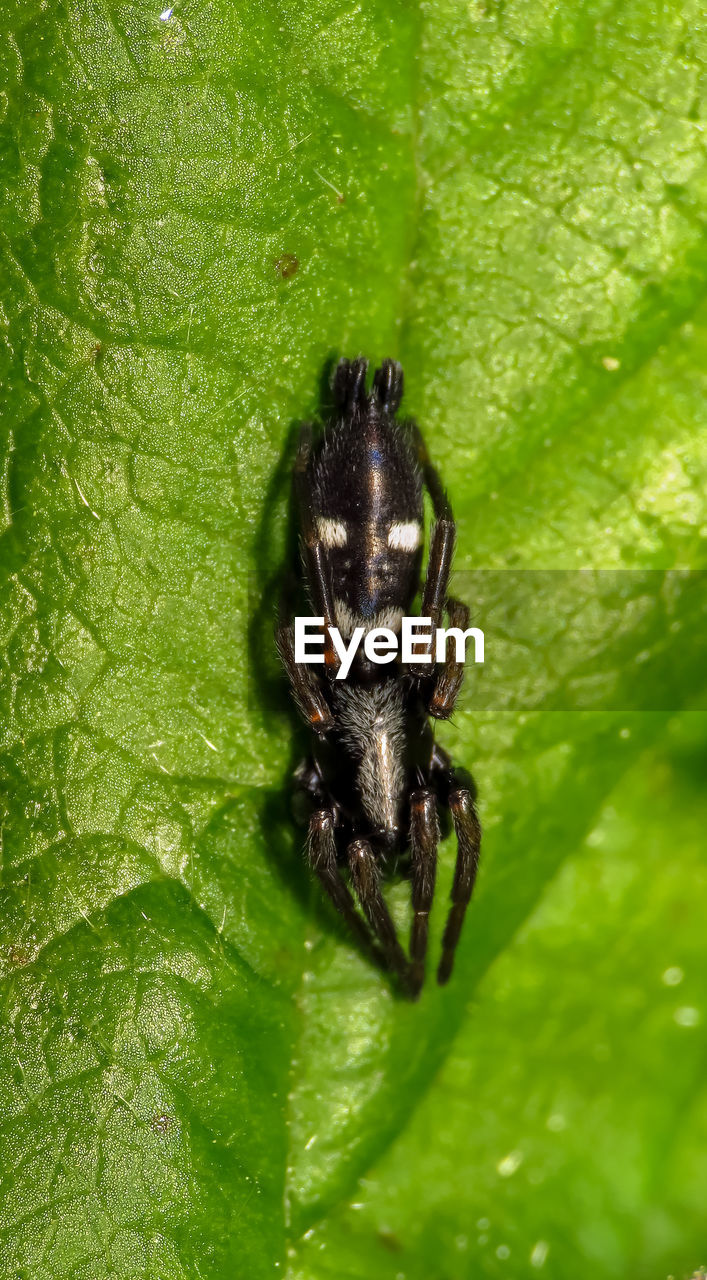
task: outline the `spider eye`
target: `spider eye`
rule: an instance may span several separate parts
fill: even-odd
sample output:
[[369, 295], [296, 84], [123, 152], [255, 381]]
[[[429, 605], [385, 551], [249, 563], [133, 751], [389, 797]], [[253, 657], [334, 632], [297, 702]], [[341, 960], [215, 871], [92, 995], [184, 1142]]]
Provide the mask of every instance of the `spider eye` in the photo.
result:
[[345, 546], [348, 538], [346, 526], [341, 521], [328, 517], [319, 517], [317, 521], [317, 529], [319, 537], [323, 545], [328, 549]]
[[394, 522], [390, 527], [388, 534], [388, 547], [392, 549], [413, 552], [420, 546], [422, 535], [421, 525], [418, 521]]

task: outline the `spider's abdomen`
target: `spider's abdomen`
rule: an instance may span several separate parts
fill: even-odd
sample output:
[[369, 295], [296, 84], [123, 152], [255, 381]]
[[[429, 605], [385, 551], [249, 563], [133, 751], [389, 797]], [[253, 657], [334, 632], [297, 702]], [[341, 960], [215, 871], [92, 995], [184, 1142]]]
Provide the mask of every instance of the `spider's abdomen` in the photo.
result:
[[423, 535], [422, 480], [412, 441], [404, 427], [395, 420], [394, 410], [375, 386], [369, 397], [363, 394], [343, 406], [343, 417], [328, 428], [319, 452], [312, 464], [312, 486], [318, 533], [329, 560], [338, 627], [346, 634], [357, 625], [399, 627], [402, 615], [408, 611], [419, 582]]
[[385, 680], [369, 689], [343, 685], [335, 691], [339, 737], [355, 765], [357, 772], [357, 789], [366, 818], [379, 840], [394, 842], [399, 832], [400, 813], [405, 783], [404, 755], [405, 741], [405, 708], [403, 687], [398, 680]]

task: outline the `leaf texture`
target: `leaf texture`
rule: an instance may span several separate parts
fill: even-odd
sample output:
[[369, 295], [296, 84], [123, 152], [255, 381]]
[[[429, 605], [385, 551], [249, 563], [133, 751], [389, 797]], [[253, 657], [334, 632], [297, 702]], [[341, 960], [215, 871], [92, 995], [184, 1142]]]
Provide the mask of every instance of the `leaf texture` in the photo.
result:
[[[704, 565], [707, 442], [706, 25], [696, 3], [432, 0], [361, 6], [184, 0], [162, 10], [113, 0], [71, 0], [65, 7], [7, 3], [3, 14], [1, 375], [6, 407], [0, 489], [1, 800], [0, 1274], [16, 1280], [236, 1278], [460, 1280], [464, 1277], [687, 1275], [705, 1260], [705, 1062], [704, 673], [684, 643], [700, 626], [678, 593], [667, 620], [627, 610], [621, 655], [611, 640], [577, 654], [578, 675], [613, 679], [616, 710], [476, 708], [470, 691], [441, 739], [477, 776], [486, 835], [482, 873], [451, 986], [407, 1007], [365, 963], [310, 884], [286, 799], [287, 777], [302, 748], [271, 651], [271, 604], [286, 545], [292, 423], [318, 412], [327, 370], [338, 354], [399, 357], [407, 372], [406, 408], [420, 420], [459, 519], [457, 570], [701, 569]], [[444, 845], [431, 945], [438, 948], [454, 853]], [[671, 670], [671, 702], [657, 709], [647, 652]], [[409, 889], [397, 883], [389, 897], [404, 929]]]

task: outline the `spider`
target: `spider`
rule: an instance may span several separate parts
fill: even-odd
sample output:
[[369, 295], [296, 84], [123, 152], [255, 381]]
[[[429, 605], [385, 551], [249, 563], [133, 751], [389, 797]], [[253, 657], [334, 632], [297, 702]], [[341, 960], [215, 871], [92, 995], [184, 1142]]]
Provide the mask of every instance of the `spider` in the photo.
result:
[[[416, 999], [423, 984], [440, 833], [438, 805], [448, 828], [450, 811], [457, 842], [456, 867], [436, 980], [447, 983], [477, 872], [481, 835], [473, 782], [436, 743], [429, 719], [446, 720], [451, 716], [464, 675], [449, 641], [444, 663], [424, 662], [418, 646], [414, 665], [373, 664], [360, 646], [345, 681], [336, 679], [337, 658], [329, 638], [325, 643], [323, 665], [315, 668], [295, 661], [292, 599], [284, 595], [277, 624], [277, 645], [299, 713], [313, 732], [311, 754], [295, 769], [295, 785], [308, 813], [307, 855], [310, 866], [352, 931], [384, 967], [394, 972], [406, 993]], [[367, 631], [384, 625], [395, 633], [422, 589], [421, 615], [438, 627], [446, 611], [451, 626], [467, 628], [468, 606], [447, 594], [456, 531], [451, 507], [415, 422], [396, 419], [403, 392], [403, 368], [388, 359], [375, 372], [370, 393], [366, 387], [367, 361], [341, 359], [332, 380], [335, 414], [318, 440], [309, 424], [301, 428], [294, 470], [294, 488], [300, 528], [302, 566], [309, 601], [326, 628], [336, 626], [345, 638], [359, 625]], [[408, 960], [382, 893], [382, 879], [399, 865], [410, 878], [413, 914]], [[426, 577], [420, 584], [424, 519], [423, 486], [429, 491], [434, 513]]]

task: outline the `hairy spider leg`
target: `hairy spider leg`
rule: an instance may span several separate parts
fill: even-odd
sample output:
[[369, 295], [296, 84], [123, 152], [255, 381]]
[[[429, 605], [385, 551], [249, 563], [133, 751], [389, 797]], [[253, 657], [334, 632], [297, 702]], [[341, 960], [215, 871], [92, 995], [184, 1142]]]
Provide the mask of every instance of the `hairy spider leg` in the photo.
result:
[[[431, 497], [435, 519], [431, 537], [428, 564], [424, 583], [420, 616], [432, 618], [432, 631], [439, 627], [446, 598], [456, 535], [456, 527], [450, 502], [443, 487], [438, 473], [431, 461], [422, 434], [415, 423], [410, 425], [414, 433], [419, 461], [422, 469], [424, 482]], [[430, 673], [428, 664], [411, 664], [411, 675], [422, 677]]]
[[369, 842], [361, 838], [355, 838], [347, 847], [347, 858], [355, 891], [365, 915], [376, 938], [380, 943], [390, 969], [398, 974], [405, 987], [410, 988], [410, 967], [397, 937], [395, 927], [382, 893], [380, 883], [380, 868]]
[[333, 717], [320, 681], [312, 668], [305, 664], [299, 664], [295, 661], [294, 650], [294, 626], [291, 620], [292, 616], [291, 602], [287, 598], [287, 594], [283, 590], [276, 633], [276, 644], [278, 652], [290, 682], [296, 706], [304, 720], [315, 733], [325, 735], [333, 726]]
[[327, 807], [332, 809], [335, 815], [335, 825], [338, 818], [336, 805], [326, 805], [326, 789], [318, 766], [313, 757], [304, 757], [299, 763], [294, 772], [293, 779], [296, 787], [299, 792], [308, 797], [311, 803], [310, 810]]
[[309, 863], [338, 912], [343, 916], [353, 934], [369, 954], [375, 952], [370, 935], [355, 906], [354, 900], [337, 866], [334, 810], [330, 808], [315, 811], [310, 817], [307, 848]]
[[411, 971], [411, 985], [415, 998], [419, 993], [424, 981], [425, 960], [428, 942], [429, 915], [434, 895], [437, 859], [437, 848], [440, 835], [435, 796], [429, 788], [414, 791], [410, 798], [411, 818], [410, 829], [413, 920], [410, 939]]
[[[430, 714], [438, 719], [446, 720], [451, 717], [464, 677], [465, 670], [463, 662], [456, 662], [456, 645], [453, 637], [448, 637], [444, 664], [437, 678], [429, 704]], [[468, 628], [470, 612], [467, 604], [451, 596], [446, 603], [450, 626], [464, 631]]]
[[[361, 357], [353, 361], [342, 359], [338, 363], [333, 382], [333, 393], [336, 406], [343, 414], [350, 414], [358, 407], [363, 407], [366, 399], [365, 379], [369, 362]], [[392, 416], [397, 412], [402, 399], [404, 387], [404, 377], [402, 367], [395, 361], [387, 358], [375, 372], [371, 391], [383, 409]]]
[[437, 973], [437, 981], [441, 986], [448, 981], [453, 969], [454, 957], [464, 921], [466, 910], [474, 888], [479, 862], [481, 835], [481, 827], [471, 790], [467, 788], [458, 788], [450, 792], [448, 801], [452, 816], [457, 842], [457, 854], [454, 879], [451, 894], [452, 905], [447, 920], [442, 941], [442, 954]]
[[344, 415], [348, 416], [358, 408], [362, 408], [366, 399], [366, 391], [365, 382], [368, 365], [368, 361], [363, 358], [359, 358], [352, 361], [342, 358], [338, 363], [335, 371], [332, 390], [336, 408]]
[[338, 660], [328, 629], [336, 624], [330, 571], [326, 551], [318, 534], [312, 500], [310, 465], [312, 449], [312, 426], [305, 423], [301, 429], [294, 469], [294, 483], [300, 522], [302, 543], [306, 569], [306, 576], [311, 588], [313, 607], [324, 620], [325, 636], [324, 656], [327, 667], [334, 672], [338, 666]]
[[382, 408], [391, 416], [395, 415], [401, 403], [404, 387], [404, 379], [402, 367], [396, 362], [392, 360], [384, 360], [379, 369], [375, 372], [372, 386], [372, 390]]

